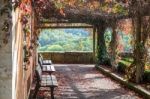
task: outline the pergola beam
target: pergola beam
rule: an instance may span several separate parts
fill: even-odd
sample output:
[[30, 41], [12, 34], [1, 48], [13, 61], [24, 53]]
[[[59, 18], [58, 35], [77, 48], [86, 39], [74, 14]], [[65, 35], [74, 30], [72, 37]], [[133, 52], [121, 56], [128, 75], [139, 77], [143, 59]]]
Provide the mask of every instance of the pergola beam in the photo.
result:
[[48, 29], [48, 28], [52, 29], [65, 28], [93, 28], [93, 26], [37, 26], [37, 28], [42, 29]]
[[38, 23], [45, 24], [50, 24], [63, 23], [67, 23], [72, 24], [76, 23], [80, 23], [82, 22], [71, 21], [67, 21], [69, 20], [63, 21], [59, 20], [57, 21], [41, 21]]
[[[78, 7], [74, 7], [66, 6], [63, 8], [63, 12], [61, 14], [60, 12], [60, 8], [59, 10], [56, 6], [52, 6], [55, 5], [53, 1], [48, 1], [49, 5], [53, 5], [48, 8], [47, 8], [50, 14], [49, 14], [45, 13], [42, 15], [41, 15], [42, 17], [47, 19], [51, 19], [55, 18], [59, 20], [63, 20], [61, 21], [57, 21], [56, 19], [56, 23], [85, 23], [94, 25], [98, 24], [102, 21], [104, 21], [104, 22], [109, 24], [111, 22], [115, 20], [127, 19], [130, 18], [134, 17], [134, 12], [131, 12], [130, 11], [130, 6], [129, 6], [126, 8], [129, 12], [125, 13], [109, 13], [99, 10], [92, 10], [88, 8], [84, 7], [83, 8], [76, 6]], [[141, 7], [142, 13], [141, 15], [144, 17], [145, 16], [150, 16], [150, 11], [147, 9], [150, 9], [150, 2], [145, 2], [145, 4]], [[39, 6], [35, 6], [35, 10], [38, 9]], [[39, 10], [37, 10], [36, 13], [39, 13]], [[49, 23], [53, 23], [53, 22], [49, 22]], [[46, 14], [48, 15], [46, 16], [45, 14]], [[134, 9], [132, 10], [134, 11]], [[54, 22], [55, 23], [55, 20]]]

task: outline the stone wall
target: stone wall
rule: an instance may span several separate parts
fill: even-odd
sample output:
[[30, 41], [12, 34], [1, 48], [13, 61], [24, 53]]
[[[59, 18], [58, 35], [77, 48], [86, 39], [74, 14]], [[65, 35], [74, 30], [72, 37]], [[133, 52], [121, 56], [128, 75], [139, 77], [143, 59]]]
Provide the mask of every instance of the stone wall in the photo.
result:
[[44, 59], [51, 59], [53, 63], [56, 63], [54, 64], [58, 63], [73, 64], [93, 64], [94, 63], [93, 58], [93, 53], [91, 52], [38, 52], [41, 53]]
[[[11, 99], [12, 95], [12, 44], [11, 39], [12, 41], [12, 37], [10, 34], [8, 38], [8, 42], [9, 43], [5, 44], [4, 39], [6, 35], [6, 33], [2, 31], [2, 28], [4, 21], [7, 17], [6, 13], [5, 15], [4, 13], [1, 17], [0, 15], [0, 99]], [[0, 7], [1, 9], [3, 5], [4, 7], [4, 0], [0, 0]]]

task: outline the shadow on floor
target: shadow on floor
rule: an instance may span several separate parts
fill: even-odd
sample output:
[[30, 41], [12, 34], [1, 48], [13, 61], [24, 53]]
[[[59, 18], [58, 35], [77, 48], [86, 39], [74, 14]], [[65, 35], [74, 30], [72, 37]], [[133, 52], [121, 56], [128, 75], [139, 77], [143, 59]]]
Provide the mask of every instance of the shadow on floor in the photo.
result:
[[[120, 87], [120, 85], [115, 82], [114, 82], [108, 78], [97, 71], [94, 67], [94, 65], [89, 65], [71, 64], [62, 65], [55, 65], [56, 71], [57, 72], [53, 74], [56, 75], [58, 82], [59, 86], [55, 91], [55, 98], [58, 99], [141, 99], [133, 93], [128, 90], [124, 89], [125, 88]], [[37, 99], [50, 99], [50, 90], [48, 91], [43, 91], [41, 90], [38, 94], [38, 95]]]

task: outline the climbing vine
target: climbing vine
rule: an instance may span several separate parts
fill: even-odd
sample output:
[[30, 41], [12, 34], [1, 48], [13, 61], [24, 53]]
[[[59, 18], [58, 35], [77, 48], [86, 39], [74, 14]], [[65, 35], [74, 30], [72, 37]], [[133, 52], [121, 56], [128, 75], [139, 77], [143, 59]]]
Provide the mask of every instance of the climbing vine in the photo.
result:
[[95, 27], [97, 27], [97, 45], [98, 43], [97, 50], [97, 60], [98, 62], [97, 63], [101, 65], [110, 65], [110, 62], [107, 50], [105, 40], [105, 34], [104, 36], [106, 28], [106, 23], [102, 21], [100, 26], [99, 24]]
[[142, 9], [144, 5], [145, 4], [149, 2], [140, 0], [139, 1], [135, 0], [133, 3], [133, 0], [131, 0], [130, 11], [132, 14], [133, 31], [134, 33], [134, 46], [133, 57], [134, 61], [133, 62], [128, 68], [126, 72], [127, 72], [127, 78], [132, 81], [136, 81], [134, 82], [139, 83], [143, 81], [144, 69], [148, 54], [147, 55], [146, 43], [149, 36], [150, 30], [150, 19], [149, 15], [148, 17], [143, 17], [142, 15], [144, 11]]
[[114, 0], [105, 0], [101, 1], [95, 0], [55, 0], [54, 3], [57, 8], [62, 10], [63, 9], [68, 6], [69, 6], [73, 8], [74, 8], [78, 7], [79, 9], [82, 8], [86, 7], [86, 9], [89, 9], [93, 11], [98, 10], [103, 12], [112, 13], [120, 13], [127, 14], [127, 10], [125, 6], [121, 5], [122, 4]]
[[21, 2], [20, 2], [18, 6], [21, 11], [21, 13], [20, 18], [21, 16], [20, 21], [22, 24], [22, 29], [24, 36], [24, 41], [23, 45], [24, 53], [24, 69], [27, 70], [27, 65], [31, 64], [30, 63], [29, 59], [32, 54], [31, 51], [32, 47], [30, 42], [31, 40], [31, 14], [32, 16], [31, 11], [32, 11], [31, 4], [30, 0], [25, 0]]

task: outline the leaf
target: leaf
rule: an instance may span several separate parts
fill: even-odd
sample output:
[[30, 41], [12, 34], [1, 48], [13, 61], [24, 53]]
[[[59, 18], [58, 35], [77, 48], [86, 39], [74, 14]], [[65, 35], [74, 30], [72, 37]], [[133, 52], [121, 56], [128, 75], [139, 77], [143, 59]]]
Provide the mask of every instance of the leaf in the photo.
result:
[[66, 14], [65, 14], [63, 9], [61, 8], [59, 12], [60, 12], [61, 15], [66, 16]]

